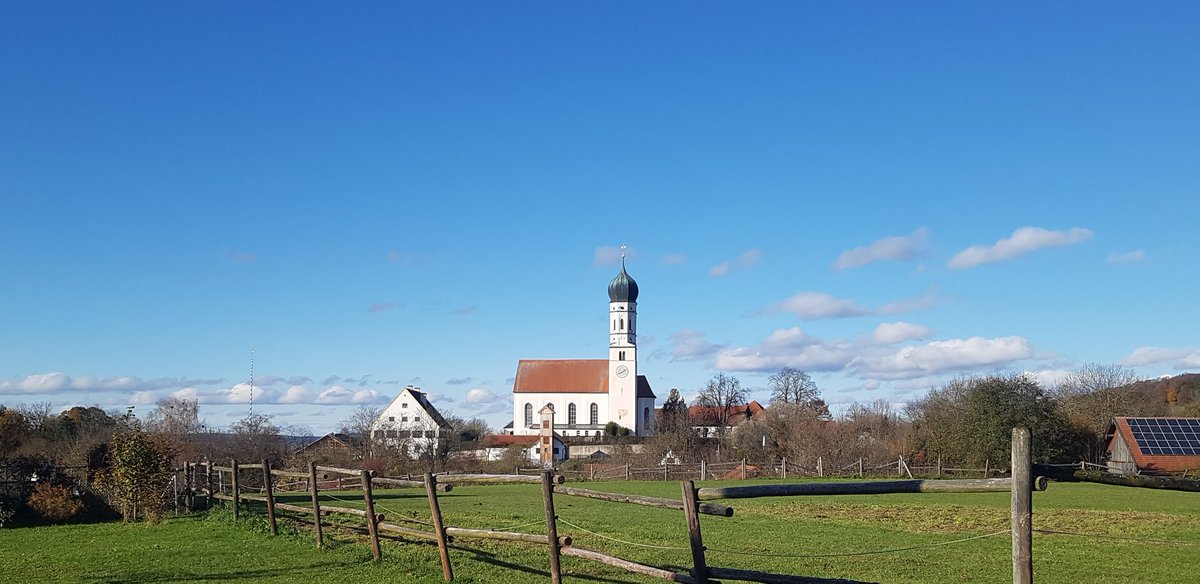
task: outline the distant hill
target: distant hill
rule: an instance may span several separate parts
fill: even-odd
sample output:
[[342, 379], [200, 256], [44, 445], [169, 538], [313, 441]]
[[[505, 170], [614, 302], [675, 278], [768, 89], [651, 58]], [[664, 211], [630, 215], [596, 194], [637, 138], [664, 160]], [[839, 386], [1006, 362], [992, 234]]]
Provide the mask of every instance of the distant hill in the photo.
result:
[[1200, 417], [1200, 373], [1185, 373], [1175, 376], [1139, 381], [1119, 389], [1126, 390], [1139, 395], [1141, 404], [1147, 412], [1155, 412], [1151, 415], [1170, 416], [1191, 416]]

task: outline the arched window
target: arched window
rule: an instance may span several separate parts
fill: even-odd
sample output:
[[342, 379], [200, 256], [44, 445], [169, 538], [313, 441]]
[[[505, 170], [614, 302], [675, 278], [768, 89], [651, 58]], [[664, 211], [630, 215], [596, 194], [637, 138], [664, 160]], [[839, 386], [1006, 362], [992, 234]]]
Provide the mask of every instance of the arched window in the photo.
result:
[[620, 330], [624, 330], [625, 326], [623, 317], [619, 319], [620, 329]]
[[645, 407], [643, 413], [643, 427], [648, 429], [650, 426], [650, 408]]
[[568, 405], [568, 426], [576, 426], [576, 406], [573, 402]]
[[525, 427], [533, 426], [533, 407], [531, 403], [525, 403], [524, 409]]
[[598, 425], [599, 421], [598, 410], [598, 404], [593, 403], [590, 405], [589, 422], [592, 425]]

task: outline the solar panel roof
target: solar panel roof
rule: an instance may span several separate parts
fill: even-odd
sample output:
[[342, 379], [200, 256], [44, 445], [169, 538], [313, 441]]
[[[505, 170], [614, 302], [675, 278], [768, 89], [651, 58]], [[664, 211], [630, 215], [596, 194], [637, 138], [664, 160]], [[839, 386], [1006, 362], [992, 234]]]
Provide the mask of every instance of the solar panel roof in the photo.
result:
[[1200, 418], [1127, 418], [1128, 425], [1143, 455], [1200, 455]]

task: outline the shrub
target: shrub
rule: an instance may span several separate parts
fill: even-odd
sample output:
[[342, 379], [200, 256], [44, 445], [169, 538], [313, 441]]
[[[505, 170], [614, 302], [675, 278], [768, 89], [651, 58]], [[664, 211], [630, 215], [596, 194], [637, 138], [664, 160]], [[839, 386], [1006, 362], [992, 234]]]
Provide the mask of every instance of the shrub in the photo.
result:
[[173, 474], [172, 453], [166, 444], [143, 432], [131, 430], [114, 436], [109, 455], [109, 466], [98, 473], [97, 484], [111, 505], [120, 511], [126, 521], [142, 519], [156, 522], [160, 519], [168, 501], [167, 493]]
[[28, 505], [44, 518], [52, 523], [60, 523], [76, 515], [83, 506], [81, 502], [73, 496], [71, 490], [65, 487], [54, 485], [48, 482], [39, 482], [28, 501]]

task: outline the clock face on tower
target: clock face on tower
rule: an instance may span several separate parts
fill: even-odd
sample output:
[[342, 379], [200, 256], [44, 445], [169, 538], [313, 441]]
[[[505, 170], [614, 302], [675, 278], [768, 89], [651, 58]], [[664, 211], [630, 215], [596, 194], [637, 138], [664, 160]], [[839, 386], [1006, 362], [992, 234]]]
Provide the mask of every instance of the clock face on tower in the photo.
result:
[[615, 370], [616, 375], [621, 378], [627, 377], [629, 373], [629, 368], [625, 365], [619, 365]]

